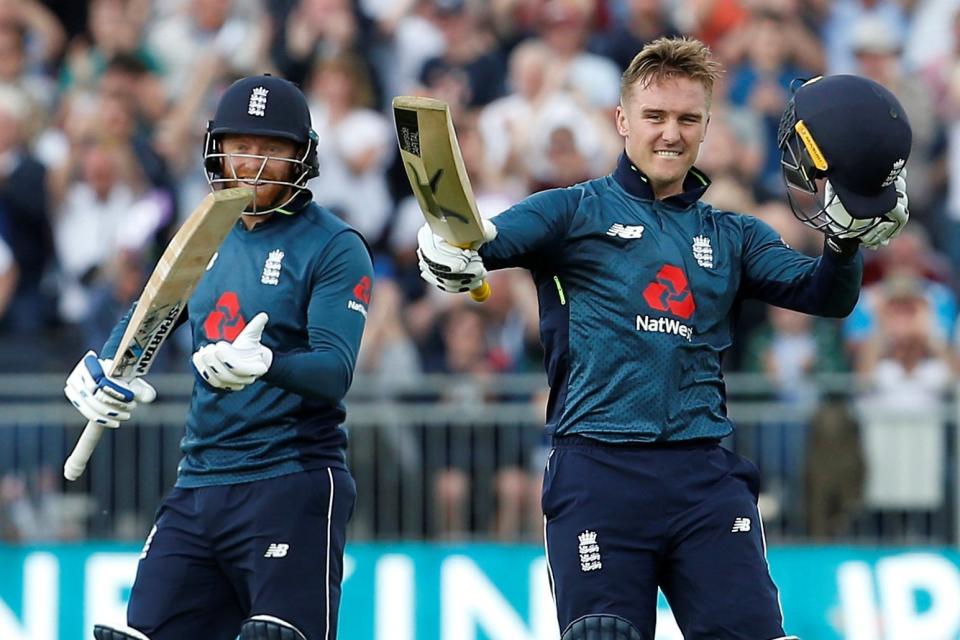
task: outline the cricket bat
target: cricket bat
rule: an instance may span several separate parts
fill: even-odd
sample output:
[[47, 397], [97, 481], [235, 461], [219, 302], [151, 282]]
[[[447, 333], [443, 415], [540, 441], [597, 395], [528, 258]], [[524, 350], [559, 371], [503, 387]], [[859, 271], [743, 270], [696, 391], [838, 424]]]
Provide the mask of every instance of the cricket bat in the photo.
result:
[[[430, 98], [409, 96], [398, 96], [393, 99], [393, 104], [399, 148], [407, 176], [424, 216], [434, 233], [453, 245], [463, 248], [484, 240], [483, 229], [476, 202], [464, 164], [447, 103]], [[475, 301], [482, 302], [489, 298], [491, 290], [487, 281], [469, 293]]]
[[[123, 380], [131, 380], [148, 372], [160, 347], [169, 334], [216, 251], [253, 197], [253, 189], [242, 187], [222, 190], [208, 194], [183, 224], [165, 249], [145, 286], [120, 342], [108, 375]], [[103, 434], [105, 427], [91, 421], [86, 426], [64, 466], [64, 478], [74, 481], [82, 474], [93, 451]]]

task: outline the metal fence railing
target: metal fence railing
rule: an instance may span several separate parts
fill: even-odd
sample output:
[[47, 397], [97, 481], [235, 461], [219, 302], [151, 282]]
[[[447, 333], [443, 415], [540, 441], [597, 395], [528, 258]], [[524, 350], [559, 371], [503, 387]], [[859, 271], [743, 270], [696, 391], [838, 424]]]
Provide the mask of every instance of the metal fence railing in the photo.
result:
[[[738, 430], [724, 444], [758, 464], [764, 477], [760, 501], [768, 538], [775, 542], [825, 541], [873, 543], [954, 543], [959, 540], [960, 460], [955, 393], [922, 410], [872, 412], [858, 404], [859, 392], [849, 377], [818, 378], [814, 393], [786, 399], [759, 376], [728, 376], [728, 411]], [[358, 377], [348, 398], [349, 462], [358, 484], [358, 504], [351, 526], [354, 540], [445, 538], [535, 540], [539, 535], [539, 478], [549, 444], [542, 435], [544, 378], [535, 375], [470, 378], [426, 376], [408, 381]], [[192, 382], [191, 376], [155, 376], [162, 401], [139, 410], [137, 424], [109, 433], [96, 452], [85, 475], [76, 483], [65, 483], [59, 470], [83, 423], [61, 396], [61, 376], [0, 375], [0, 540], [141, 539], [150, 527], [158, 502], [174, 483], [184, 414]]]

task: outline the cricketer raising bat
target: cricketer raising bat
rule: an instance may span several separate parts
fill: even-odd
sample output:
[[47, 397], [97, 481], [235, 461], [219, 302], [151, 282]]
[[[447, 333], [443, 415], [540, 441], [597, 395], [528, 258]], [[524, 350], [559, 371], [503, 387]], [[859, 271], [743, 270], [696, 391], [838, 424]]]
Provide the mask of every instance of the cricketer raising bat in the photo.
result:
[[[151, 366], [158, 350], [171, 331], [214, 254], [253, 197], [253, 189], [243, 187], [222, 190], [208, 194], [179, 229], [161, 256], [140, 297], [120, 342], [110, 370], [106, 372], [108, 376], [126, 380], [145, 375]], [[93, 451], [103, 434], [104, 426], [91, 421], [86, 426], [64, 466], [64, 478], [74, 481], [82, 474]]]
[[[400, 151], [407, 176], [424, 216], [434, 233], [453, 245], [468, 249], [473, 243], [485, 241], [483, 228], [472, 189], [466, 172], [447, 103], [429, 98], [409, 96], [399, 96], [392, 99]], [[490, 295], [491, 291], [487, 281], [470, 292], [472, 299], [483, 303]]]

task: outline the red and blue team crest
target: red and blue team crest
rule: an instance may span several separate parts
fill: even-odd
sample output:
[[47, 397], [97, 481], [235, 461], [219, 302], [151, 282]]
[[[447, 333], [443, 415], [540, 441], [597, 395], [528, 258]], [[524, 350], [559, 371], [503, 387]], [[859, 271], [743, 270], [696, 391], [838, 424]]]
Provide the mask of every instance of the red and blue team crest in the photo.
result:
[[213, 341], [224, 340], [232, 342], [240, 333], [246, 325], [245, 319], [240, 312], [239, 300], [236, 292], [224, 292], [216, 302], [215, 309], [208, 315], [203, 324], [204, 333], [207, 339]]

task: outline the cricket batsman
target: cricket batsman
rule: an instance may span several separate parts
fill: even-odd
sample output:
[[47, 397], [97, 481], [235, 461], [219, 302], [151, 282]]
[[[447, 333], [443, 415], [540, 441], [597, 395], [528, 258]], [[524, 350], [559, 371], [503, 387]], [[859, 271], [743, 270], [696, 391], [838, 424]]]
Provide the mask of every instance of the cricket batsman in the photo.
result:
[[[344, 396], [350, 386], [371, 295], [372, 267], [370, 252], [359, 234], [315, 202], [305, 185], [318, 172], [317, 143], [305, 97], [293, 83], [267, 75], [240, 79], [227, 89], [207, 130], [204, 161], [212, 189], [253, 186], [256, 198], [218, 250], [186, 309], [195, 349], [191, 359], [196, 375], [176, 484], [162, 504], [142, 551], [123, 629], [97, 625], [93, 636], [98, 640], [241, 640], [332, 640], [336, 635], [346, 529], [357, 491], [345, 463]], [[105, 375], [127, 320], [118, 324], [99, 356], [92, 351], [84, 356], [67, 379], [65, 394], [86, 418], [114, 428], [130, 418], [139, 400], [147, 401], [157, 395], [146, 381], [120, 382]]]
[[729, 346], [740, 301], [752, 298], [805, 313], [840, 318], [850, 313], [858, 299], [863, 270], [858, 247], [878, 248], [899, 232], [908, 218], [904, 165], [911, 148], [911, 129], [900, 103], [877, 83], [853, 76], [819, 77], [799, 87], [783, 117], [780, 139], [783, 173], [796, 215], [826, 236], [822, 256], [814, 259], [790, 249], [768, 225], [748, 215], [719, 210], [701, 200], [711, 181], [694, 165], [710, 119], [711, 92], [720, 70], [706, 46], [696, 40], [663, 38], [646, 45], [623, 74], [616, 124], [626, 148], [612, 174], [569, 187], [536, 193], [492, 219], [485, 230], [487, 241], [477, 250], [456, 249], [423, 226], [418, 236], [422, 278], [452, 293], [478, 287], [488, 269], [529, 268], [538, 289], [541, 337], [550, 387], [546, 428], [552, 439], [542, 493], [547, 559], [562, 640], [654, 640], [658, 586], [664, 592], [686, 640], [787, 640], [777, 589], [770, 576], [757, 501], [760, 479], [755, 465], [719, 445], [734, 430], [726, 411], [721, 361]]

